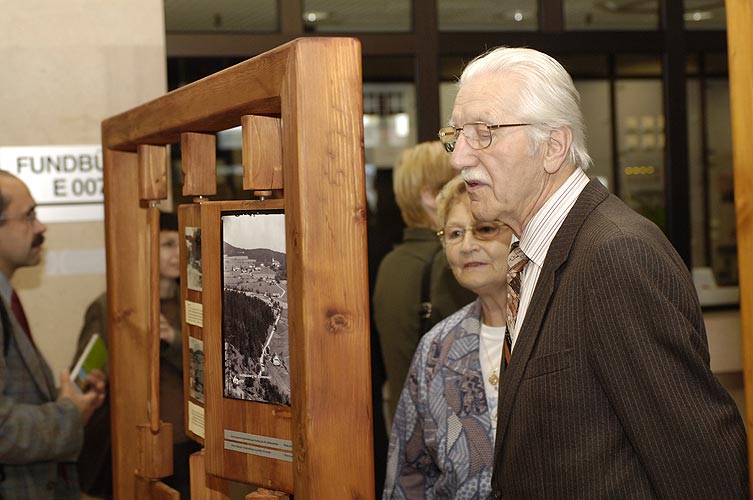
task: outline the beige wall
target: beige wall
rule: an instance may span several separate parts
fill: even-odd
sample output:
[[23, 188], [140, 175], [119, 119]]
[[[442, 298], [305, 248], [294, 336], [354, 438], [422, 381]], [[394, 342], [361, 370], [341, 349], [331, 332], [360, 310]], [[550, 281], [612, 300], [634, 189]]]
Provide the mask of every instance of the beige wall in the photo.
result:
[[[0, 146], [100, 144], [100, 123], [105, 118], [163, 94], [166, 90], [166, 66], [163, 4], [161, 0], [70, 0], [62, 3], [52, 0], [0, 0], [0, 75]], [[48, 224], [45, 261], [39, 266], [18, 271], [13, 281], [22, 299], [37, 343], [56, 373], [70, 364], [87, 304], [105, 290], [103, 221]], [[67, 265], [48, 266], [50, 260]]]

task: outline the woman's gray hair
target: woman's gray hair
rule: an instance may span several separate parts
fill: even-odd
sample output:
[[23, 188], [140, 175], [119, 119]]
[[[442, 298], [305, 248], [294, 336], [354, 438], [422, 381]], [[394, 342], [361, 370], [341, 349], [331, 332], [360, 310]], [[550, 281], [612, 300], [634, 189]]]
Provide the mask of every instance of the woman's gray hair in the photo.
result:
[[507, 111], [515, 114], [515, 120], [533, 124], [528, 130], [532, 153], [549, 138], [551, 131], [566, 125], [572, 131], [573, 141], [568, 154], [571, 162], [586, 171], [592, 162], [587, 150], [585, 128], [580, 107], [580, 97], [569, 74], [561, 64], [553, 58], [541, 52], [527, 48], [498, 47], [478, 56], [466, 66], [458, 82], [459, 87], [478, 76], [489, 75], [502, 75], [520, 84], [520, 95]]

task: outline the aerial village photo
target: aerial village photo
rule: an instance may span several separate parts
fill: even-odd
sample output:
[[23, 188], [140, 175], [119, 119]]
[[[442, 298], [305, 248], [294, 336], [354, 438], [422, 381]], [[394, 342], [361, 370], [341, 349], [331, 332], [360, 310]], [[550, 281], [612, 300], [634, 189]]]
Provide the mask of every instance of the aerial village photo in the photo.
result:
[[290, 405], [290, 391], [286, 255], [285, 250], [285, 219], [281, 210], [259, 210], [261, 211], [222, 212], [223, 278], [222, 332], [223, 343], [224, 397], [281, 405]]

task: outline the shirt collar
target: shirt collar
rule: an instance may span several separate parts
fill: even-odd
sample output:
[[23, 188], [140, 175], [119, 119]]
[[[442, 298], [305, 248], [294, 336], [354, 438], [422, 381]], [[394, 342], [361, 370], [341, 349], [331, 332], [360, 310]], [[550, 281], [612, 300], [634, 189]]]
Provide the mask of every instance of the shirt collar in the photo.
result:
[[531, 219], [521, 235], [520, 242], [520, 247], [528, 258], [541, 268], [549, 247], [569, 212], [575, 203], [578, 197], [590, 180], [581, 168], [576, 168], [561, 187], [550, 197]]

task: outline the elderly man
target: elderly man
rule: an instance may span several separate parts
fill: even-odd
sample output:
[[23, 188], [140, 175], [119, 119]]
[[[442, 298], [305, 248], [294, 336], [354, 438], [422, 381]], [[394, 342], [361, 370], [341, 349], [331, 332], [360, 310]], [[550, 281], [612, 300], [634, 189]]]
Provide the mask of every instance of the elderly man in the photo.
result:
[[481, 221], [499, 220], [511, 227], [514, 235], [509, 258], [507, 332], [500, 385], [494, 474], [492, 480], [493, 498], [524, 499], [747, 499], [746, 430], [734, 402], [711, 372], [702, 314], [689, 270], [658, 227], [637, 214], [584, 172], [590, 164], [578, 94], [568, 73], [553, 58], [531, 49], [498, 48], [473, 60], [461, 75], [450, 126], [438, 133], [466, 182], [474, 216]]
[[0, 298], [0, 317], [0, 342], [3, 350], [0, 362], [0, 498], [7, 500], [47, 500], [80, 499], [75, 463], [82, 445], [83, 425], [104, 399], [104, 376], [99, 370], [87, 377], [92, 388], [83, 394], [74, 388], [67, 371], [60, 374], [60, 393], [56, 389], [50, 369], [32, 339], [26, 316], [10, 281], [17, 268], [38, 265], [46, 227], [36, 219], [35, 203], [26, 185], [7, 171], [0, 171]]

